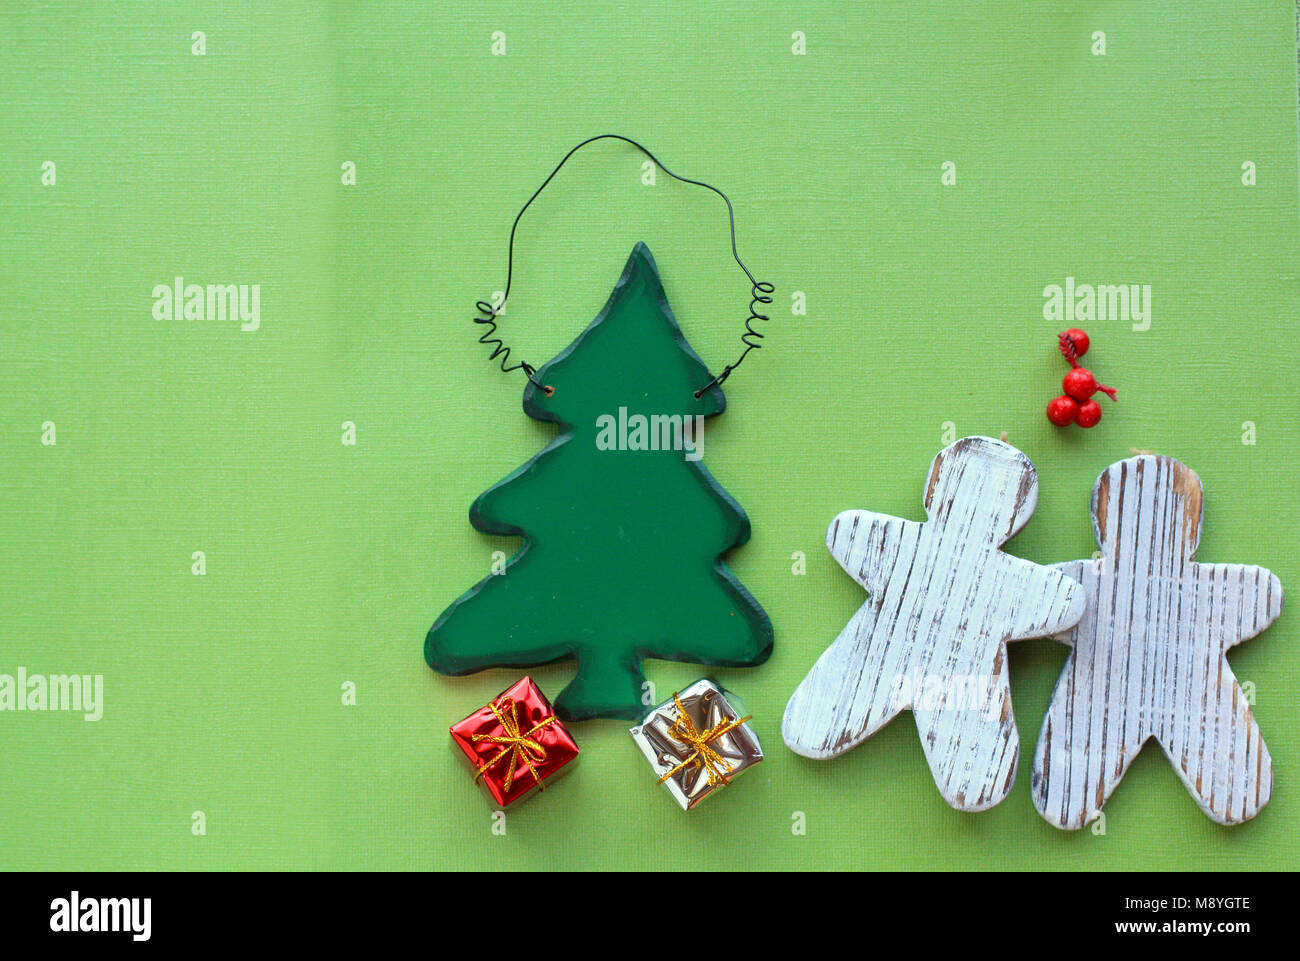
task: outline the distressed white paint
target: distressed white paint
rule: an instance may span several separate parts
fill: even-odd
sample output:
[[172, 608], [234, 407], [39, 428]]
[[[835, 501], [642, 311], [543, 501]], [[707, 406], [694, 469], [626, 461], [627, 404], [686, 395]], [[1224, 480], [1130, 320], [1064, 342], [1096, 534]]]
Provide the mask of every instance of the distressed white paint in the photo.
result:
[[1102, 558], [1058, 564], [1057, 569], [1083, 583], [1089, 606], [1081, 623], [1061, 639], [1073, 647], [1051, 700], [1034, 757], [1032, 795], [1043, 818], [1059, 828], [1078, 829], [1096, 816], [1145, 742], [1154, 737], [1205, 814], [1228, 825], [1252, 818], [1269, 799], [1272, 785], [1271, 759], [1256, 722], [1224, 655], [1230, 647], [1261, 632], [1281, 614], [1282, 590], [1278, 578], [1259, 566], [1195, 563], [1202, 518], [1202, 486], [1197, 474], [1173, 458], [1140, 456], [1114, 463], [1099, 477], [1092, 496], [1093, 527]]
[[[783, 737], [792, 751], [816, 759], [835, 757], [855, 747], [904, 709], [912, 709], [925, 753], [941, 795], [956, 809], [984, 810], [1004, 799], [1014, 780], [1019, 746], [1006, 672], [1006, 642], [1060, 633], [1078, 622], [1083, 613], [1083, 589], [1060, 572], [1003, 553], [1000, 549], [1030, 518], [1037, 501], [1037, 476], [1027, 456], [1007, 443], [984, 437], [966, 437], [944, 449], [932, 462], [924, 502], [929, 520], [923, 523], [862, 511], [847, 511], [834, 518], [826, 542], [834, 557], [871, 596], [793, 694], [783, 718]], [[958, 684], [979, 690], [979, 698], [950, 696]], [[936, 699], [926, 687], [949, 682]]]

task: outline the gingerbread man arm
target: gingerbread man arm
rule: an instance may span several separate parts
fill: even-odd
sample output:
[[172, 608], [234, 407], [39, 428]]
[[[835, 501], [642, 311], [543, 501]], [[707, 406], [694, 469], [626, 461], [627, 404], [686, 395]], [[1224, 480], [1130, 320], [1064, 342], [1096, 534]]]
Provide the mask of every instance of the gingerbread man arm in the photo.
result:
[[1226, 649], [1258, 635], [1277, 619], [1282, 609], [1283, 594], [1280, 580], [1269, 569], [1252, 565], [1228, 564], [1196, 564], [1196, 575], [1202, 591], [1212, 595], [1212, 604], [1223, 613], [1217, 629], [1222, 632], [1223, 645]]
[[828, 528], [826, 540], [828, 550], [849, 575], [872, 594], [882, 591], [887, 584], [896, 565], [913, 557], [922, 532], [922, 523], [873, 512], [850, 510], [838, 514]]
[[1055, 636], [1068, 631], [1080, 622], [1085, 610], [1085, 594], [1081, 584], [1058, 567], [1048, 567], [1010, 556], [1003, 556], [1003, 582], [997, 588], [1013, 605], [1007, 640], [1011, 641]]

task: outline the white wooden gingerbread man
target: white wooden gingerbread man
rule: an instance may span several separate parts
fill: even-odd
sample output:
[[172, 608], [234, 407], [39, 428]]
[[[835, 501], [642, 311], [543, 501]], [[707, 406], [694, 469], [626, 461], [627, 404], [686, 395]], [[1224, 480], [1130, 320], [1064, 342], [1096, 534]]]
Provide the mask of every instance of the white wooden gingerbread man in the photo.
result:
[[1056, 569], [1083, 583], [1089, 605], [1083, 620], [1062, 639], [1073, 647], [1054, 692], [1035, 752], [1032, 785], [1034, 804], [1045, 819], [1059, 828], [1078, 829], [1095, 817], [1147, 740], [1154, 737], [1205, 814], [1227, 825], [1254, 817], [1269, 799], [1272, 785], [1271, 759], [1251, 711], [1225, 656], [1228, 648], [1263, 631], [1281, 614], [1282, 590], [1278, 578], [1262, 567], [1195, 562], [1202, 520], [1202, 485], [1196, 473], [1175, 459], [1147, 455], [1116, 462], [1099, 477], [1092, 494], [1093, 527], [1102, 557], [1059, 564]]
[[954, 808], [970, 811], [987, 810], [1005, 797], [1014, 781], [1019, 747], [1007, 677], [1007, 641], [1055, 635], [1080, 621], [1084, 604], [1082, 588], [1061, 572], [1004, 554], [999, 548], [1027, 522], [1037, 503], [1037, 481], [1033, 465], [1023, 453], [1006, 443], [984, 437], [966, 437], [940, 452], [931, 465], [924, 501], [929, 520], [923, 523], [864, 511], [847, 511], [837, 516], [828, 529], [827, 544], [833, 556], [871, 596], [797, 689], [786, 708], [782, 734], [789, 748], [804, 756], [825, 760], [856, 747], [904, 709], [912, 709], [925, 753], [940, 792]]

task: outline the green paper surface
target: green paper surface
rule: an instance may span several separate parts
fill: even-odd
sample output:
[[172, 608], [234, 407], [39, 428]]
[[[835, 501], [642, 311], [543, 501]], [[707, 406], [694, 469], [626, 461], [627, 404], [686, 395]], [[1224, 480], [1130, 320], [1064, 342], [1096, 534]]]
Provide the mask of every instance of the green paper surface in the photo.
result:
[[[1039, 470], [1039, 508], [1007, 550], [1041, 564], [1090, 556], [1089, 492], [1100, 470], [1139, 447], [1180, 458], [1206, 485], [1201, 561], [1265, 565], [1300, 597], [1296, 312], [1300, 300], [1295, 5], [1277, 0], [1215, 4], [752, 3], [619, 5], [286, 2], [262, 6], [182, 3], [9, 5], [0, 13], [0, 231], [0, 673], [103, 675], [103, 720], [62, 712], [0, 712], [0, 868], [679, 868], [794, 868], [1259, 869], [1300, 866], [1300, 641], [1295, 610], [1230, 655], [1275, 759], [1275, 797], [1255, 821], [1229, 830], [1206, 820], [1154, 745], [1140, 755], [1106, 807], [1106, 834], [1057, 832], [1033, 811], [1026, 761], [1007, 800], [986, 814], [959, 814], [938, 797], [911, 725], [900, 722], [834, 763], [803, 761], [780, 744], [780, 717], [791, 691], [861, 603], [861, 591], [824, 550], [825, 526], [850, 507], [922, 520], [917, 485], [936, 451], [962, 435], [1006, 433]], [[502, 376], [477, 340], [474, 303], [503, 288], [509, 221], [557, 160], [580, 139], [609, 130], [640, 139], [678, 173], [720, 185], [735, 203], [741, 256], [777, 289], [765, 343], [727, 383], [728, 413], [709, 422], [705, 464], [751, 518], [752, 540], [726, 560], [771, 617], [778, 644], [762, 667], [709, 672], [744, 698], [768, 757], [756, 770], [687, 817], [664, 797], [620, 721], [575, 724], [583, 763], [494, 832], [490, 806], [448, 749], [447, 728], [525, 673], [501, 668], [449, 679], [427, 668], [420, 647], [435, 614], [522, 542], [473, 530], [465, 507], [555, 438], [557, 428], [520, 415], [523, 375]], [[730, 259], [722, 201], [660, 174], [652, 186], [632, 148], [600, 143], [573, 158], [519, 225], [514, 285], [501, 329], [519, 358], [538, 365], [568, 346], [598, 312], [633, 243], [649, 244], [685, 337], [713, 371], [737, 356], [750, 288]], [[1120, 393], [1095, 430], [1054, 429], [1043, 415], [1065, 372], [1055, 335], [1073, 325], [1092, 335], [1086, 366]], [[258, 330], [229, 319], [154, 319], [154, 288], [183, 283], [261, 286]], [[1150, 321], [1045, 319], [1045, 287], [1079, 283], [1151, 285]], [[1010, 651], [1011, 689], [1027, 758], [1067, 648], [1029, 640]], [[659, 701], [701, 676], [697, 664], [647, 661]], [[562, 663], [528, 670], [552, 698], [574, 673]]]
[[680, 334], [650, 251], [638, 242], [604, 309], [571, 346], [537, 371], [524, 390], [524, 411], [533, 419], [560, 424], [561, 432], [541, 453], [478, 498], [469, 512], [472, 525], [483, 533], [526, 537], [521, 550], [454, 603], [431, 628], [424, 648], [431, 668], [457, 676], [493, 666], [534, 666], [573, 656], [578, 660], [576, 676], [554, 701], [562, 720], [608, 717], [639, 719], [653, 706], [641, 665], [643, 657], [729, 666], [754, 666], [768, 659], [773, 645], [771, 621], [718, 556], [750, 539], [749, 519], [701, 463], [706, 450], [705, 420], [724, 411], [724, 392]]

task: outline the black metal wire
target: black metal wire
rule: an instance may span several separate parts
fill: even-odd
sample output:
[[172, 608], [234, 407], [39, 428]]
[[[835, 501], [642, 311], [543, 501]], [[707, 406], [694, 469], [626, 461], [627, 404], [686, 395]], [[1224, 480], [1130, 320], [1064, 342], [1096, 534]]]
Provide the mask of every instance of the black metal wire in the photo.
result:
[[587, 145], [597, 141], [611, 139], [629, 144], [647, 157], [668, 176], [683, 183], [704, 187], [719, 196], [727, 206], [732, 257], [751, 282], [750, 313], [745, 322], [745, 333], [740, 337], [746, 348], [734, 363], [728, 365], [705, 386], [694, 392], [696, 400], [713, 386], [720, 384], [741, 364], [752, 350], [761, 349], [761, 341], [765, 335], [753, 326], [756, 321], [770, 321], [770, 316], [759, 311], [759, 307], [773, 303], [774, 284], [758, 281], [739, 256], [737, 249], [734, 209], [730, 200], [722, 190], [705, 182], [681, 176], [668, 169], [652, 152], [636, 141], [618, 134], [601, 134], [586, 139], [570, 149], [523, 206], [515, 217], [510, 233], [508, 249], [507, 279], [499, 308], [481, 299], [475, 306], [483, 316], [473, 318], [474, 323], [488, 327], [478, 339], [481, 344], [494, 346], [488, 360], [500, 359], [500, 368], [505, 374], [522, 369], [530, 382], [550, 395], [554, 389], [535, 380], [536, 368], [522, 360], [507, 367], [511, 350], [497, 334], [496, 318], [506, 306], [513, 278], [513, 250], [517, 228], [524, 214], [574, 154]]

